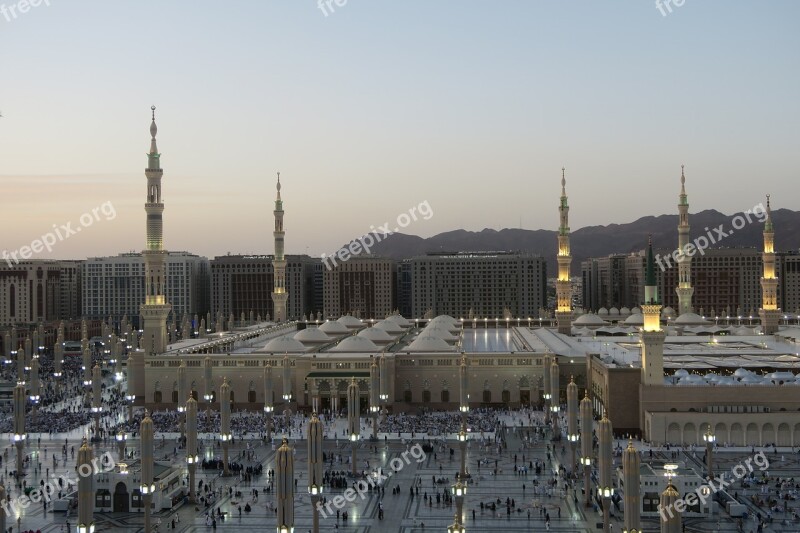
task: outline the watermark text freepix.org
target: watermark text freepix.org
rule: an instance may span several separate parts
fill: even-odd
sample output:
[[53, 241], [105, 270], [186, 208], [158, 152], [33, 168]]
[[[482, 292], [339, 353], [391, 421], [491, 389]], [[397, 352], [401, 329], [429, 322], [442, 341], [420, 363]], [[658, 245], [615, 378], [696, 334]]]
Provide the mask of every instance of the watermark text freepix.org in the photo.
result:
[[342, 495], [338, 495], [332, 498], [324, 506], [321, 501], [316, 503], [316, 508], [323, 519], [334, 513], [334, 509], [342, 509], [348, 502], [353, 503], [358, 496], [363, 500], [370, 489], [370, 486], [377, 488], [381, 485], [394, 473], [401, 471], [406, 465], [410, 464], [412, 457], [418, 464], [425, 461], [427, 456], [421, 445], [418, 443], [401, 453], [400, 457], [392, 458], [389, 462], [389, 466], [392, 472], [387, 475], [382, 469], [378, 469], [374, 475], [368, 475], [365, 480], [360, 480], [355, 483], [355, 488], [347, 488]]
[[656, 7], [662, 15], [664, 17], [672, 13], [673, 9], [672, 6], [678, 7], [682, 7], [685, 3], [686, 0], [655, 0]]
[[725, 238], [733, 234], [736, 230], [740, 230], [755, 220], [761, 223], [765, 222], [767, 218], [767, 211], [761, 203], [733, 217], [730, 224], [733, 229], [726, 229], [724, 224], [721, 224], [716, 227], [710, 229], [705, 226], [706, 235], [701, 235], [685, 245], [681, 248], [675, 249], [671, 254], [664, 256], [656, 253], [655, 260], [662, 272], [673, 266], [673, 262], [676, 264], [680, 263], [682, 256], [691, 257], [697, 253], [704, 255], [706, 249], [710, 246], [719, 242]]
[[21, 260], [28, 260], [34, 255], [46, 250], [51, 253], [54, 245], [78, 233], [84, 228], [90, 227], [95, 222], [101, 220], [101, 213], [106, 221], [112, 220], [118, 216], [112, 202], [108, 201], [84, 213], [79, 218], [79, 225], [74, 227], [72, 222], [59, 225], [53, 224], [53, 230], [44, 234], [38, 239], [33, 240], [30, 245], [21, 247], [13, 251], [3, 250], [2, 257], [7, 263], [10, 269]]
[[348, 0], [318, 0], [317, 4], [319, 9], [321, 10], [325, 17], [328, 17], [330, 13], [335, 13], [334, 4], [338, 7], [342, 7], [345, 6]]
[[28, 495], [23, 494], [15, 498], [3, 501], [0, 505], [7, 517], [20, 516], [22, 511], [27, 508], [33, 503], [38, 503], [44, 501], [49, 502], [57, 497], [58, 492], [72, 486], [77, 486], [78, 479], [113, 471], [117, 465], [109, 452], [105, 452], [102, 456], [93, 458], [90, 464], [83, 464], [75, 469], [78, 477], [74, 477], [68, 472], [59, 476], [51, 474], [49, 479], [42, 485], [30, 491]]
[[428, 221], [434, 214], [432, 208], [426, 199], [418, 205], [410, 208], [407, 213], [405, 212], [397, 216], [396, 221], [396, 226], [391, 230], [389, 221], [375, 229], [375, 226], [370, 226], [370, 232], [350, 242], [349, 246], [343, 247], [336, 252], [330, 255], [322, 254], [321, 257], [323, 262], [328, 270], [333, 270], [337, 265], [337, 260], [342, 263], [357, 255], [362, 253], [369, 254], [371, 247], [388, 236], [411, 224], [411, 222], [417, 221], [419, 216]]
[[713, 498], [713, 494], [726, 489], [734, 482], [741, 479], [754, 471], [753, 464], [762, 472], [768, 469], [770, 464], [765, 454], [761, 451], [733, 467], [730, 472], [730, 476], [726, 478], [729, 472], [721, 472], [716, 479], [711, 479], [705, 484], [701, 485], [695, 489], [694, 493], [688, 493], [665, 508], [658, 504], [657, 509], [663, 522], [667, 522], [670, 518], [674, 518], [676, 512], [680, 514], [686, 510], [701, 503], [705, 505], [707, 501]]
[[9, 5], [5, 4], [0, 5], [0, 14], [4, 17], [7, 22], [17, 19], [19, 15], [28, 13], [27, 12], [32, 8], [38, 7], [43, 4], [49, 7], [51, 5], [49, 0], [20, 0], [17, 2]]

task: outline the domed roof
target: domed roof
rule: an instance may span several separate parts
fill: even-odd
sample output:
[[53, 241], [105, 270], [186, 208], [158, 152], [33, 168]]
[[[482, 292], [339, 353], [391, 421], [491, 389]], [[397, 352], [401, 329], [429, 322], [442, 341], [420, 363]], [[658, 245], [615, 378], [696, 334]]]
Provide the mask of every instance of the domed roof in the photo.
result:
[[273, 339], [266, 343], [263, 349], [264, 351], [276, 353], [301, 353], [306, 351], [305, 346], [299, 341], [293, 338], [292, 335], [284, 335]]
[[625, 319], [624, 322], [625, 325], [636, 326], [643, 326], [644, 322], [643, 314], [639, 313], [637, 314], [632, 314]]
[[404, 317], [400, 315], [391, 315], [385, 319], [395, 323], [399, 326], [403, 328], [407, 328], [413, 326], [412, 322], [411, 322]]
[[597, 314], [601, 316], [604, 316], [609, 314], [608, 308], [602, 307], [598, 310]]
[[743, 376], [739, 381], [740, 383], [747, 384], [758, 384], [763, 383], [763, 379], [759, 377], [751, 374], [749, 375]]
[[612, 307], [609, 311], [609, 315], [616, 316], [620, 315], [620, 311], [618, 308], [614, 307]]
[[348, 328], [358, 328], [363, 326], [363, 322], [359, 319], [349, 315], [340, 317], [337, 321]]
[[432, 336], [441, 338], [445, 340], [453, 341], [457, 339], [457, 337], [451, 334], [449, 330], [443, 327], [440, 327], [436, 325], [428, 325], [420, 334], [420, 336]]
[[358, 353], [371, 352], [375, 352], [379, 351], [378, 346], [369, 339], [361, 336], [353, 335], [344, 339], [335, 346], [329, 349], [330, 352], [354, 352]]
[[734, 371], [733, 375], [736, 377], [740, 378], [752, 374], [752, 372], [746, 369], [742, 368], [738, 368]]
[[621, 315], [629, 315], [631, 314], [631, 310], [627, 307], [622, 307], [619, 312], [620, 312]]
[[376, 328], [382, 329], [391, 334], [397, 333], [398, 334], [403, 333], [403, 328], [394, 321], [387, 319], [375, 323], [373, 327]]
[[668, 307], [663, 308], [662, 313], [662, 317], [673, 317], [677, 314], [676, 313], [674, 309], [668, 306]]
[[438, 337], [421, 335], [406, 347], [406, 351], [421, 352], [440, 352], [453, 351], [456, 349], [447, 343], [444, 339]]
[[319, 343], [330, 342], [331, 338], [318, 328], [316, 327], [304, 329], [295, 333], [293, 338], [298, 341], [304, 343]]
[[696, 325], [709, 325], [713, 323], [704, 319], [700, 316], [694, 313], [684, 313], [675, 319], [672, 323], [674, 325], [681, 325], [685, 326]]
[[436, 327], [446, 329], [452, 332], [456, 332], [460, 330], [460, 326], [449, 317], [442, 315], [433, 319], [429, 322], [427, 327]]
[[642, 314], [642, 310], [641, 308], [637, 306], [638, 307], [634, 307], [631, 311], [632, 314]]
[[581, 316], [572, 323], [577, 326], [598, 327], [603, 325], [607, 325], [607, 322], [605, 321], [597, 315], [590, 313], [588, 313]]
[[796, 377], [791, 372], [785, 371], [780, 371], [778, 372], [774, 372], [766, 375], [765, 378], [775, 384], [782, 384], [789, 381], [794, 382]]
[[685, 377], [689, 375], [689, 373], [687, 370], [680, 368], [682, 369], [678, 369], [674, 374], [674, 376], [679, 377]]
[[320, 326], [319, 325], [319, 329], [325, 333], [334, 336], [338, 336], [343, 335], [349, 333], [348, 328], [344, 325], [337, 321], [327, 321]]
[[395, 337], [389, 334], [386, 330], [380, 328], [372, 327], [361, 330], [357, 336], [366, 338], [372, 341], [377, 344], [387, 344], [393, 341]]

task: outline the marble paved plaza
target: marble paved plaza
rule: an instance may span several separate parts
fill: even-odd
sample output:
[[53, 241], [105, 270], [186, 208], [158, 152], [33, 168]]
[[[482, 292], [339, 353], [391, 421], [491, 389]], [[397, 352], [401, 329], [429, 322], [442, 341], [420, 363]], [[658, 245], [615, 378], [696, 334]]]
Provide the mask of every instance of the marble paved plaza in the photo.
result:
[[[494, 446], [481, 447], [477, 439], [470, 442], [467, 462], [473, 481], [469, 486], [464, 508], [465, 527], [471, 531], [546, 531], [543, 513], [550, 514], [550, 531], [579, 532], [597, 531], [596, 525], [601, 519], [597, 513], [582, 506], [581, 481], [576, 489], [558, 490], [550, 496], [541, 488], [563, 462], [569, 463], [569, 448], [563, 455], [559, 443], [548, 460], [547, 440], [541, 440], [526, 447], [520, 436], [530, 428], [506, 429], [507, 449], [499, 454]], [[320, 529], [324, 531], [381, 532], [444, 531], [453, 521], [456, 506], [436, 501], [436, 493], [449, 490], [459, 466], [459, 450], [456, 443], [451, 441], [427, 454], [422, 463], [410, 462], [386, 482], [382, 496], [376, 490], [340, 509], [348, 513], [348, 520], [337, 519], [335, 513], [320, 519]], [[220, 477], [217, 472], [198, 469], [198, 478], [224, 494], [212, 506], [224, 512], [225, 520], [217, 520], [216, 531], [268, 531], [275, 527], [275, 512], [268, 507], [275, 495], [264, 491], [268, 481], [266, 474], [247, 484], [236, 477]], [[38, 439], [36, 434], [30, 436], [26, 451], [41, 462], [42, 472], [33, 460], [26, 472], [26, 484], [34, 485], [51, 472], [60, 473], [74, 468], [75, 462], [69, 451], [66, 462], [62, 459], [61, 446], [67, 438], [69, 449], [79, 447], [81, 431], [64, 436]], [[61, 532], [68, 521], [74, 529], [75, 517], [44, 510], [40, 504], [35, 504], [7, 519], [7, 525], [19, 531]], [[409, 445], [396, 438], [386, 440], [382, 433], [375, 443], [366, 440], [358, 445], [358, 468], [388, 467], [389, 460], [402, 457]], [[176, 532], [214, 531], [206, 523], [204, 506], [187, 503], [175, 510], [153, 515], [159, 531], [170, 529], [174, 518]], [[295, 446], [295, 469], [297, 481], [296, 514], [296, 531], [302, 533], [311, 529], [311, 504], [306, 489], [306, 442], [293, 438], [289, 441]], [[143, 532], [142, 513], [108, 514], [96, 513], [97, 531]], [[334, 438], [346, 425], [342, 419], [327, 427], [326, 453], [336, 454], [332, 470], [351, 471], [346, 461], [352, 451], [349, 442]], [[235, 441], [231, 453], [232, 461], [245, 449], [254, 452], [265, 471], [274, 468], [275, 451], [272, 445], [254, 439]], [[770, 474], [800, 478], [799, 455], [788, 450], [775, 454], [770, 451]], [[737, 523], [724, 513], [709, 520], [689, 519], [685, 521], [686, 531], [739, 531]], [[156, 458], [183, 464], [184, 452], [174, 455], [175, 434], [156, 437]], [[750, 449], [715, 453], [717, 469], [729, 469], [742, 459], [751, 455]], [[12, 498], [20, 494], [7, 470], [13, 468], [14, 450], [6, 441], [3, 454], [4, 482]], [[519, 466], [539, 459], [546, 463], [541, 475], [514, 473], [515, 455]], [[763, 531], [772, 532], [800, 531], [800, 524], [793, 522], [782, 526], [783, 514], [776, 514], [776, 519]], [[212, 437], [203, 440], [203, 457], [218, 458], [222, 452]], [[678, 456], [689, 465], [700, 468], [701, 452], [680, 451]], [[116, 444], [111, 442], [106, 446], [97, 444], [95, 456], [108, 450], [116, 457]], [[644, 523], [645, 531], [660, 531], [656, 519]], [[613, 531], [622, 531], [621, 516], [613, 517]], [[242, 497], [228, 497], [228, 486], [242, 492]], [[654, 458], [671, 457], [673, 452], [656, 450]], [[344, 491], [326, 489], [325, 495], [330, 499]], [[744, 523], [744, 532], [755, 531], [754, 522]], [[253, 509], [248, 513], [239, 511], [248, 501]], [[258, 502], [250, 496], [252, 489], [259, 489]], [[505, 501], [513, 498], [514, 504], [509, 514]], [[384, 517], [379, 521], [379, 502], [383, 503]], [[133, 439], [127, 448], [134, 451], [139, 444]], [[519, 422], [512, 417], [503, 417], [510, 425]], [[747, 496], [747, 488], [737, 488], [743, 496]], [[444, 483], [433, 484], [439, 478], [447, 478]], [[488, 508], [499, 501], [496, 512]], [[449, 446], [455, 447], [454, 455], [449, 454]], [[338, 463], [339, 453], [345, 461]], [[791, 500], [790, 507], [798, 506]]]

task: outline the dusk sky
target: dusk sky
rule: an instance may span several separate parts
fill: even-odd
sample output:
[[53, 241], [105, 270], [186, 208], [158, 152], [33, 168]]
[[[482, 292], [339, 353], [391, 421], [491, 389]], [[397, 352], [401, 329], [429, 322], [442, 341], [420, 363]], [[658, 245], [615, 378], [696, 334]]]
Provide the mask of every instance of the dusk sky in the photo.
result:
[[[315, 0], [252, 1], [50, 0], [24, 13], [0, 11], [0, 174], [3, 185], [0, 249], [15, 250], [54, 228], [110, 201], [117, 217], [104, 216], [40, 257], [82, 258], [144, 249], [145, 241], [145, 181], [151, 105], [157, 105], [158, 145], [162, 155], [165, 247], [213, 257], [227, 252], [271, 254], [276, 171], [282, 174], [287, 253], [330, 254], [339, 246], [427, 201], [434, 216], [411, 223], [403, 232], [426, 237], [454, 229], [557, 229], [561, 168], [566, 165], [571, 227], [630, 222], [641, 216], [677, 212], [680, 166], [685, 163], [691, 212], [712, 208], [730, 214], [753, 207], [771, 192], [775, 207], [798, 209], [800, 95], [800, 1], [780, 0], [766, 2], [689, 0], [663, 15], [651, 0], [577, 1], [514, 1], [350, 0], [323, 13]], [[0, 0], [1, 7], [17, 6], [19, 0]]]

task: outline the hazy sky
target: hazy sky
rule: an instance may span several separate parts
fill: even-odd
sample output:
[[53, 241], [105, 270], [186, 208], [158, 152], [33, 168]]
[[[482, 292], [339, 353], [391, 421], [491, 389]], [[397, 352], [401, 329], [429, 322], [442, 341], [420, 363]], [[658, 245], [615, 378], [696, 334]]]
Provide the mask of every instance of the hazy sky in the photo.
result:
[[50, 0], [15, 17], [0, 14], [0, 174], [3, 185], [0, 248], [14, 250], [61, 224], [79, 225], [79, 216], [108, 201], [117, 218], [104, 217], [54, 247], [53, 257], [74, 258], [143, 249], [145, 242], [145, 173], [151, 104], [156, 104], [164, 175], [165, 247], [210, 256], [227, 253], [271, 253], [276, 171], [282, 172], [287, 252], [318, 255], [371, 230], [426, 200], [435, 216], [412, 223], [404, 232], [426, 236], [458, 228], [556, 228], [561, 167], [566, 165], [572, 227], [630, 221], [644, 215], [676, 212], [681, 162], [686, 164], [691, 211], [713, 208], [728, 213], [750, 208], [772, 192], [776, 207], [798, 208], [800, 54], [800, 1], [688, 1], [663, 16], [652, 1], [348, 0], [325, 15], [314, 0], [209, 1], [205, 0]]

